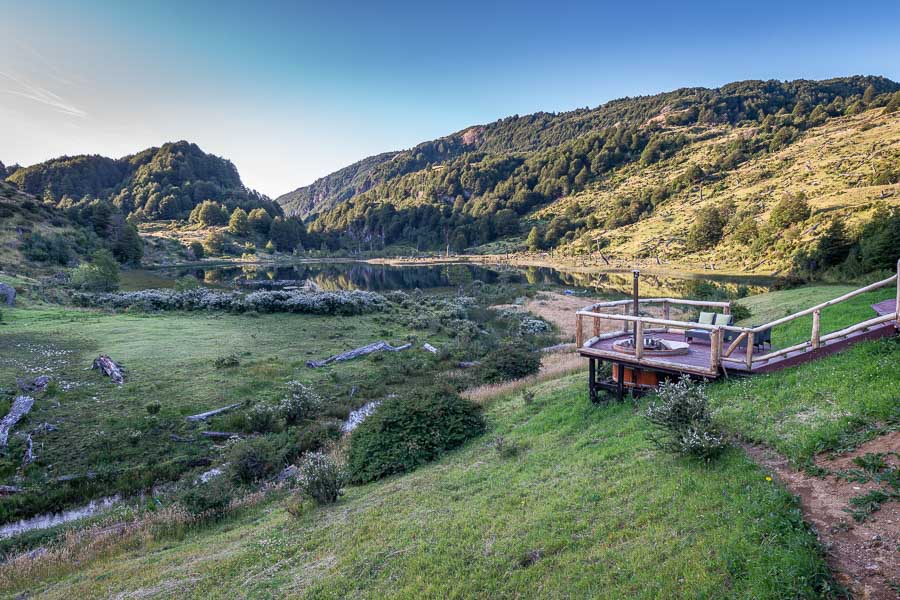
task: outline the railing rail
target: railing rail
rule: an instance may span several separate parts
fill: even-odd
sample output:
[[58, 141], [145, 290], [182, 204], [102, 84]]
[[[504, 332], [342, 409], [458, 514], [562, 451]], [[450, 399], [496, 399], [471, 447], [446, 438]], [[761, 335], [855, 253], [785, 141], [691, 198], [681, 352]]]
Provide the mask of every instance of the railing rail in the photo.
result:
[[[752, 327], [709, 325], [670, 318], [670, 305], [679, 305], [721, 308], [726, 314], [730, 312], [731, 302], [726, 302], [664, 298], [643, 298], [638, 300], [639, 305], [661, 304], [663, 308], [663, 318], [627, 314], [635, 300], [619, 300], [595, 303], [576, 312], [576, 344], [579, 349], [585, 345], [584, 325], [583, 320], [587, 318], [593, 319], [593, 340], [608, 339], [629, 331], [629, 325], [634, 324], [637, 335], [635, 353], [636, 359], [643, 356], [643, 333], [658, 330], [647, 329], [646, 325], [662, 326], [666, 332], [670, 328], [679, 330], [698, 329], [710, 332], [710, 369], [716, 372], [721, 368], [723, 362], [742, 364], [750, 371], [756, 363], [764, 363], [781, 356], [807, 349], [817, 350], [830, 340], [839, 339], [874, 326], [893, 321], [900, 327], [900, 260], [898, 260], [896, 273], [890, 277], [849, 292], [838, 297], [764, 324]], [[839, 304], [859, 295], [896, 283], [897, 288], [895, 312], [854, 324], [837, 331], [825, 334], [821, 333], [821, 316], [824, 309]], [[775, 327], [803, 317], [811, 314], [813, 318], [809, 340], [760, 355], [754, 355], [755, 341], [759, 335]], [[621, 321], [623, 326], [621, 332], [601, 333], [600, 320]], [[623, 306], [625, 314], [601, 312], [597, 309], [613, 308]], [[746, 350], [744, 357], [732, 358], [733, 351], [745, 344]], [[724, 332], [738, 333], [724, 348]]]

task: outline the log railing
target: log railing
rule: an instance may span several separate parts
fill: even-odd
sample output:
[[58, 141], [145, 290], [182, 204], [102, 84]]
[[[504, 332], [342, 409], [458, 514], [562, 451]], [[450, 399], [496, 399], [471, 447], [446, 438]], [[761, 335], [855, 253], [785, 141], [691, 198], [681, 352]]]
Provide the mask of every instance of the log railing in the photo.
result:
[[[639, 299], [639, 305], [661, 305], [663, 318], [627, 314], [628, 307], [633, 305], [634, 300], [621, 300], [596, 303], [576, 312], [576, 343], [578, 348], [584, 347], [586, 342], [591, 345], [597, 341], [619, 337], [634, 326], [637, 333], [635, 355], [638, 359], [643, 358], [643, 334], [671, 330], [702, 329], [710, 332], [710, 371], [717, 373], [725, 363], [738, 364], [750, 370], [773, 359], [796, 352], [819, 349], [830, 340], [839, 339], [874, 326], [893, 321], [900, 327], [900, 260], [898, 260], [896, 273], [890, 277], [863, 287], [838, 297], [765, 324], [753, 327], [704, 325], [699, 323], [670, 319], [670, 310], [672, 305], [715, 308], [721, 309], [726, 314], [730, 312], [730, 303], [669, 298], [649, 298]], [[862, 294], [888, 286], [896, 283], [896, 303], [894, 312], [863, 321], [824, 335], [821, 330], [822, 311]], [[803, 317], [812, 314], [812, 325], [809, 340], [788, 347], [770, 351], [760, 355], [755, 354], [755, 339], [768, 330]], [[603, 320], [622, 321], [622, 330], [601, 333]], [[593, 338], [585, 340], [584, 319], [593, 319]], [[643, 364], [676, 365], [668, 361], [655, 358], [651, 361], [644, 358]], [[747, 349], [743, 357], [731, 357], [735, 350], [742, 345]], [[726, 331], [737, 335], [726, 347], [723, 342]], [[624, 307], [624, 314], [610, 313], [604, 309]]]

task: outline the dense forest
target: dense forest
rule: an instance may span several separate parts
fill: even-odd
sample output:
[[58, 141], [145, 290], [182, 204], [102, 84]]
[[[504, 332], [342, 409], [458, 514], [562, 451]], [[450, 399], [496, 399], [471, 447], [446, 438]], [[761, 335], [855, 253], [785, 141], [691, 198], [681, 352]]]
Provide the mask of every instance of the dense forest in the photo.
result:
[[204, 152], [195, 144], [181, 141], [145, 150], [133, 155], [115, 159], [95, 155], [65, 156], [25, 168], [20, 168], [7, 175], [8, 182], [54, 206], [65, 208], [98, 200], [105, 201], [134, 221], [165, 219], [187, 219], [192, 210], [203, 201], [212, 200], [223, 204], [231, 210], [238, 207], [248, 210], [264, 208], [272, 217], [282, 215], [280, 207], [268, 198], [244, 186], [234, 165], [229, 161]]
[[[316, 182], [319, 206], [330, 207], [310, 219], [310, 231], [326, 238], [329, 247], [361, 251], [402, 243], [423, 250], [440, 248], [459, 251], [514, 234], [522, 234], [522, 218], [538, 208], [604, 179], [612, 170], [631, 164], [648, 166], [666, 158], [719, 126], [743, 131], [722, 154], [701, 167], [694, 166], [675, 179], [616, 201], [616, 206], [604, 211], [602, 223], [592, 207], [576, 207], [529, 232], [527, 244], [534, 251], [572, 242], [598, 226], [612, 229], [633, 223], [680, 190], [734, 168], [753, 157], [777, 151], [795, 141], [803, 131], [820, 126], [828, 120], [876, 108], [890, 111], [900, 99], [900, 85], [881, 77], [850, 77], [823, 81], [749, 81], [730, 84], [717, 89], [690, 88], [653, 96], [615, 100], [596, 109], [511, 117], [417, 146], [410, 151], [378, 156], [350, 167], [355, 183], [332, 198], [326, 192], [347, 170]], [[691, 242], [697, 250], [710, 242], [698, 231]], [[293, 199], [281, 198], [287, 211], [291, 212]]]

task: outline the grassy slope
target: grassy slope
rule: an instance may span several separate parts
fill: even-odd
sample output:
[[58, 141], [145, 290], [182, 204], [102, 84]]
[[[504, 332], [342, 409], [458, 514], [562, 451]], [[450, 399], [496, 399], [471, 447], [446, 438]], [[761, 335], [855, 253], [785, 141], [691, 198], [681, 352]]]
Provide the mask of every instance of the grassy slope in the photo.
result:
[[[525, 407], [519, 398], [506, 398], [488, 411], [492, 432], [443, 460], [407, 476], [349, 490], [338, 506], [316, 509], [295, 521], [277, 504], [210, 529], [176, 544], [165, 540], [89, 566], [57, 582], [34, 583], [31, 589], [51, 597], [110, 595], [125, 590], [165, 589], [199, 597], [302, 595], [321, 598], [398, 596], [407, 598], [536, 595], [547, 597], [721, 597], [724, 590], [733, 597], [816, 597], [814, 583], [823, 581], [824, 565], [810, 533], [801, 525], [794, 502], [736, 450], [711, 467], [658, 454], [647, 443], [645, 421], [628, 405], [595, 408], [588, 401], [580, 375], [543, 386], [535, 403]], [[502, 459], [488, 442], [495, 434], [524, 447], [516, 458]]]
[[[798, 241], [812, 239], [821, 222], [839, 214], [849, 226], [867, 219], [873, 204], [879, 200], [895, 206], [900, 200], [895, 185], [867, 185], [872, 160], [893, 156], [900, 151], [900, 113], [885, 115], [878, 109], [855, 116], [830, 120], [824, 125], [804, 132], [800, 139], [781, 150], [743, 163], [719, 180], [705, 182], [702, 201], [697, 189], [686, 189], [663, 203], [649, 216], [632, 225], [609, 231], [598, 229], [588, 232], [595, 237], [602, 234], [611, 241], [606, 254], [626, 259], [636, 256], [653, 256], [658, 249], [664, 258], [695, 266], [714, 262], [718, 268], [765, 271], [782, 269], [789, 263], [794, 241], [781, 240], [782, 245], [771, 250], [764, 258], [751, 256], [746, 247], [727, 239], [713, 250], [682, 256], [682, 245], [697, 209], [708, 204], [717, 205], [727, 199], [733, 199], [739, 208], [758, 206], [760, 220], [765, 220], [774, 204], [787, 192], [805, 192], [814, 211], [812, 219], [798, 235]], [[669, 159], [647, 167], [632, 165], [611, 174], [607, 179], [576, 195], [562, 198], [534, 215], [543, 220], [564, 212], [571, 204], [588, 205], [602, 222], [617, 200], [634, 197], [646, 188], [670, 182], [692, 165], [709, 165], [741, 131], [719, 127], [709, 130], [707, 134]]]
[[[855, 346], [849, 351], [784, 372], [728, 382], [713, 387], [718, 421], [748, 439], [772, 446], [796, 462], [804, 462], [817, 452], [849, 446], [859, 441], [855, 432], [862, 434], [887, 423], [900, 424], [900, 342], [895, 338]], [[839, 296], [852, 290], [856, 286], [814, 286], [770, 293], [741, 300], [754, 314], [749, 321], [756, 324], [768, 321]], [[875, 316], [870, 305], [893, 297], [896, 288], [889, 286], [825, 309], [822, 314], [822, 332], [831, 332]], [[812, 319], [811, 315], [776, 328], [773, 334], [774, 346], [786, 346], [809, 339]]]
[[[503, 397], [488, 409], [490, 433], [443, 459], [412, 474], [352, 489], [336, 506], [312, 510], [297, 520], [288, 515], [279, 500], [178, 540], [151, 540], [122, 554], [27, 584], [28, 589], [52, 597], [110, 595], [123, 590], [159, 590], [191, 596], [280, 595], [385, 597], [460, 597], [478, 594], [619, 597], [818, 597], [812, 583], [821, 582], [824, 565], [811, 536], [798, 522], [799, 514], [791, 499], [736, 450], [709, 466], [659, 454], [646, 442], [646, 424], [632, 405], [592, 407], [581, 375], [540, 385], [534, 404], [524, 405], [520, 397]], [[845, 353], [773, 375], [715, 384], [709, 388], [718, 420], [737, 434], [770, 444], [801, 462], [818, 449], [855, 443], [874, 425], [895, 416], [900, 342], [888, 340], [863, 344]], [[825, 286], [748, 298], [757, 315], [775, 315], [793, 303], [811, 304], [840, 294], [843, 289]], [[515, 458], [501, 459], [490, 442], [498, 435], [523, 448]], [[528, 567], [528, 556], [539, 549], [541, 557]]]

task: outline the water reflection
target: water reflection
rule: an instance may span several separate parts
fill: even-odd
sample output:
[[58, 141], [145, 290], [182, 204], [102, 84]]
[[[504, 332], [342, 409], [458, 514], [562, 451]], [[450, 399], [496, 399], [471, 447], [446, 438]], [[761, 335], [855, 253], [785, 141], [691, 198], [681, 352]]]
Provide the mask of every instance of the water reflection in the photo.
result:
[[[351, 262], [284, 265], [249, 265], [200, 268], [169, 269], [159, 272], [173, 278], [190, 275], [207, 284], [233, 287], [274, 289], [312, 284], [323, 290], [361, 290], [380, 291], [413, 289], [454, 288], [478, 280], [488, 283], [527, 284], [539, 287], [564, 288], [611, 296], [631, 293], [632, 277], [631, 272], [575, 272], [546, 267], [485, 266], [468, 264], [417, 266], [396, 266]], [[640, 282], [642, 296], [704, 297], [740, 297], [769, 290], [775, 282], [771, 278], [736, 276], [662, 275], [643, 273]]]

